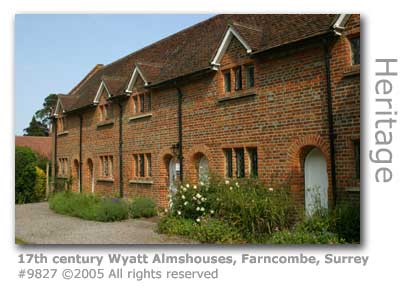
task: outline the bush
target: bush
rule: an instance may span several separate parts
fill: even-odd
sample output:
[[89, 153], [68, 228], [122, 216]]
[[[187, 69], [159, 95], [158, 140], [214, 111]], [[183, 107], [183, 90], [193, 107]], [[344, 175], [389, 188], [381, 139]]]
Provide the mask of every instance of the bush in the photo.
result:
[[35, 181], [34, 194], [36, 198], [36, 200], [41, 201], [39, 200], [44, 200], [46, 195], [46, 175], [42, 169], [38, 167], [36, 167], [36, 177]]
[[226, 243], [230, 244], [235, 243], [241, 243], [244, 241], [241, 236], [238, 230], [221, 221], [213, 219], [204, 220], [199, 223], [196, 222], [191, 219], [180, 218], [180, 217], [169, 216], [161, 219], [158, 224], [158, 232], [170, 235], [180, 235], [204, 243]]
[[15, 203], [21, 204], [24, 203], [37, 202], [38, 200], [34, 192], [35, 191], [36, 169], [35, 167], [37, 160], [35, 153], [31, 149], [27, 147], [22, 147], [16, 146], [15, 151]]
[[342, 239], [339, 239], [338, 235], [330, 232], [310, 232], [305, 230], [301, 228], [297, 228], [293, 230], [284, 230], [276, 232], [263, 242], [269, 244], [337, 244], [346, 242]]
[[114, 221], [123, 220], [128, 218], [128, 206], [126, 202], [117, 198], [100, 198], [92, 194], [83, 194], [68, 192], [59, 192], [50, 197], [49, 202], [49, 207], [56, 212], [62, 214], [78, 217], [83, 219], [101, 221], [105, 222], [108, 221]]
[[152, 199], [144, 197], [138, 197], [140, 198], [135, 198], [131, 203], [129, 207], [130, 215], [133, 218], [147, 217], [151, 217], [156, 215], [156, 205], [154, 201]]
[[291, 226], [295, 223], [295, 209], [287, 191], [280, 189], [275, 190], [266, 188], [262, 183], [255, 179], [244, 179], [229, 181], [225, 181], [213, 176], [208, 184], [192, 185], [186, 184], [179, 187], [177, 192], [172, 198], [172, 215], [195, 220], [202, 220], [206, 217], [210, 216], [224, 221], [240, 231], [244, 237], [252, 238], [266, 234], [272, 234], [274, 230], [287, 228]]
[[360, 209], [359, 205], [348, 204], [344, 203], [337, 206], [334, 212], [335, 216], [334, 221], [334, 230], [340, 237], [344, 239], [349, 243], [360, 243]]

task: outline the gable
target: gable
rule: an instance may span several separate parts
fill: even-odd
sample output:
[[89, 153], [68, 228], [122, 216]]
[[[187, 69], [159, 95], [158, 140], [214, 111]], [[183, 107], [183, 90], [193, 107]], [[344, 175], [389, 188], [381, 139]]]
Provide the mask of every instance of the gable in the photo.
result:
[[238, 63], [244, 59], [248, 59], [248, 54], [246, 49], [242, 44], [237, 38], [233, 37], [224, 54], [222, 58], [221, 57], [220, 66], [222, 67], [229, 66]]
[[136, 65], [134, 69], [130, 80], [126, 89], [127, 94], [128, 93], [131, 93], [135, 87], [135, 85], [138, 86], [138, 85], [138, 79], [140, 83], [139, 84], [143, 84], [141, 85], [144, 86], [148, 85], [148, 83], [146, 79], [143, 74], [138, 65]]
[[96, 104], [100, 103], [101, 99], [103, 101], [105, 101], [112, 96], [111, 95], [104, 81], [101, 81], [101, 82], [93, 103]]

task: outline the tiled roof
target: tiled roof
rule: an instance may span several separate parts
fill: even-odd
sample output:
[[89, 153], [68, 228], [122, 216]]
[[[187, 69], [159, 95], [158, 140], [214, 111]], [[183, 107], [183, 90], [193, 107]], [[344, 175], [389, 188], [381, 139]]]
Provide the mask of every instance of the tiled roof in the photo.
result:
[[52, 152], [52, 137], [32, 136], [16, 136], [15, 139], [15, 145], [18, 146], [28, 147], [30, 148], [35, 152], [51, 160]]
[[336, 16], [328, 14], [236, 14], [230, 15], [222, 14], [211, 18], [163, 39], [122, 58], [108, 65], [95, 69], [71, 91], [77, 96], [71, 96], [72, 100], [62, 99], [64, 109], [68, 111], [86, 106], [92, 103], [103, 78], [107, 79], [112, 90], [111, 94], [124, 92], [136, 65], [150, 84], [156, 84], [211, 67], [210, 63], [218, 48], [228, 27], [232, 26], [248, 44], [254, 53], [291, 43], [329, 32]]

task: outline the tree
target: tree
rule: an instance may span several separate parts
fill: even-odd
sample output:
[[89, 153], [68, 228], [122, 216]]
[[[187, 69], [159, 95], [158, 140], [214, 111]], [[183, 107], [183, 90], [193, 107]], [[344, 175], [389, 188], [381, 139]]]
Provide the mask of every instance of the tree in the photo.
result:
[[15, 151], [15, 204], [27, 203], [36, 201], [34, 191], [35, 187], [36, 175], [36, 167], [35, 167], [37, 159], [35, 154], [30, 148], [26, 147], [22, 147], [16, 146]]
[[42, 125], [46, 126], [48, 129], [48, 126], [50, 122], [51, 113], [57, 102], [58, 96], [57, 94], [49, 94], [44, 100], [42, 109], [36, 111], [35, 115], [36, 119], [40, 121]]
[[45, 125], [35, 119], [34, 115], [28, 127], [24, 129], [24, 136], [48, 136], [48, 130], [47, 125]]

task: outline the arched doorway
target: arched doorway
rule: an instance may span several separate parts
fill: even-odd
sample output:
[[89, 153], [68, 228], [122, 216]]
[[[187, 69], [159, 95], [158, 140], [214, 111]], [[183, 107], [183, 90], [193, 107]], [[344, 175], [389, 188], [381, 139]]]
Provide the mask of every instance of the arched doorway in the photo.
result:
[[76, 192], [79, 192], [80, 190], [80, 181], [79, 176], [80, 178], [80, 172], [79, 163], [77, 159], [75, 159], [74, 162], [74, 180], [74, 189], [72, 189]]
[[202, 155], [198, 163], [198, 178], [199, 182], [206, 183], [208, 182], [209, 178], [209, 171], [208, 160], [206, 156], [204, 155]]
[[93, 163], [91, 159], [89, 159], [87, 160], [88, 176], [88, 184], [90, 188], [92, 194], [93, 192], [94, 194], [95, 183], [94, 170]]
[[328, 208], [328, 185], [327, 164], [324, 156], [318, 148], [314, 147], [307, 155], [305, 159], [304, 168], [305, 190], [305, 209], [307, 215], [312, 215], [317, 208], [320, 207], [326, 209]]
[[168, 186], [169, 194], [174, 195], [177, 191], [176, 181], [177, 177], [177, 172], [176, 165], [177, 163], [175, 158], [170, 158], [168, 162]]

